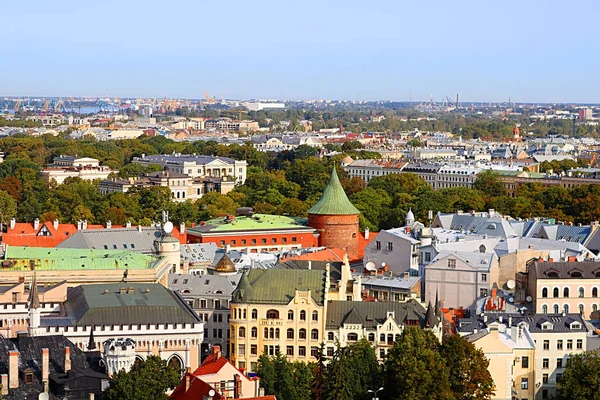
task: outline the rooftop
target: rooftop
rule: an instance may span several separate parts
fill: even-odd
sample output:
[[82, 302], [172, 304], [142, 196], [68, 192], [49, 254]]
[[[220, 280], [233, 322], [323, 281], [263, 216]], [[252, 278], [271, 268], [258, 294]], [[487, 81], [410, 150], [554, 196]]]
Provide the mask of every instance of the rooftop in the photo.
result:
[[293, 218], [288, 216], [263, 214], [255, 214], [251, 216], [221, 217], [207, 221], [205, 223], [189, 229], [188, 232], [192, 234], [212, 233], [236, 231], [244, 231], [294, 229], [307, 228], [306, 224], [308, 220], [300, 218]]
[[320, 199], [313, 207], [308, 210], [308, 214], [319, 215], [356, 215], [361, 213], [349, 200], [339, 180], [335, 167], [334, 167], [328, 184], [325, 189]]

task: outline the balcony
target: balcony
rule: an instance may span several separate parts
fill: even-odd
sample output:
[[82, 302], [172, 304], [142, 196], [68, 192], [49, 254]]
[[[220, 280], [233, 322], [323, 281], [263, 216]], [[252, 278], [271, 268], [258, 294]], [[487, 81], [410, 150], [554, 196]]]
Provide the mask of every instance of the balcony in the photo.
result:
[[260, 325], [263, 326], [276, 326], [280, 327], [283, 326], [283, 320], [279, 319], [273, 319], [261, 318], [259, 321]]

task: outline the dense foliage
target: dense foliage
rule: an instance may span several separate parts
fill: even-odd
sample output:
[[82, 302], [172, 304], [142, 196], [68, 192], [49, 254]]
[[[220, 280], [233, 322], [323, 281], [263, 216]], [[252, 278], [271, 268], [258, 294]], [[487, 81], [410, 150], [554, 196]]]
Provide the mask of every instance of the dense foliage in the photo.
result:
[[597, 348], [596, 350], [588, 351], [578, 354], [572, 354], [568, 360], [562, 379], [558, 382], [559, 396], [560, 399], [581, 400], [600, 400], [600, 352]]
[[131, 400], [166, 399], [170, 398], [165, 394], [169, 389], [173, 389], [181, 382], [181, 370], [168, 364], [166, 360], [164, 360], [157, 356], [150, 356], [145, 360], [141, 360], [135, 364], [129, 372], [122, 370], [113, 375], [109, 382], [109, 387], [104, 393], [103, 397], [107, 400]]
[[[284, 398], [288, 400], [312, 399], [317, 400], [369, 400], [373, 398], [373, 392], [381, 388], [377, 397], [393, 400], [397, 399], [420, 400], [433, 399], [456, 400], [483, 400], [490, 399], [494, 393], [495, 387], [487, 368], [488, 362], [483, 353], [463, 338], [456, 336], [449, 339], [445, 344], [441, 345], [432, 333], [415, 327], [408, 327], [390, 350], [384, 363], [379, 365], [372, 344], [364, 339], [345, 347], [338, 347], [332, 357], [324, 357], [322, 346], [316, 363], [306, 366], [313, 374], [306, 374], [305, 365], [297, 362], [290, 362], [283, 356], [279, 354], [273, 357], [261, 356], [259, 360], [258, 374], [261, 378], [261, 385], [267, 394], [275, 394], [277, 398]], [[294, 384], [290, 384], [290, 379], [295, 379]]]

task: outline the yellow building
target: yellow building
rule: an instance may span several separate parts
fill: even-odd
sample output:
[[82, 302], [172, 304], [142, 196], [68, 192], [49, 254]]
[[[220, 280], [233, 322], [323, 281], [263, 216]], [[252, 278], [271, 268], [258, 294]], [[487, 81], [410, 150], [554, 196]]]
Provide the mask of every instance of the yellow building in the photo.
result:
[[315, 356], [324, 337], [324, 329], [326, 310], [326, 303], [329, 278], [329, 270], [299, 269], [271, 269], [267, 270], [250, 270], [243, 275], [237, 288], [234, 292], [231, 304], [231, 317], [230, 360], [237, 368], [246, 368], [250, 371], [256, 371], [258, 357], [262, 354], [273, 356], [279, 351], [291, 361], [316, 361]]

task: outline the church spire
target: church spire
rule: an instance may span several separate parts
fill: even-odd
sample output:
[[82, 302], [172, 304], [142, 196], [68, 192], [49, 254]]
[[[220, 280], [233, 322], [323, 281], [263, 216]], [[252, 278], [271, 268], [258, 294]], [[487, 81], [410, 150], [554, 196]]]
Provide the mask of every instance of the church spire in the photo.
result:
[[31, 284], [31, 288], [29, 298], [28, 300], [30, 309], [37, 309], [41, 308], [40, 304], [38, 291], [37, 284], [36, 274], [34, 273], [33, 279]]
[[96, 345], [94, 335], [93, 333], [96, 326], [92, 325], [90, 332], [89, 340], [87, 348], [88, 351], [92, 351], [96, 350]]

